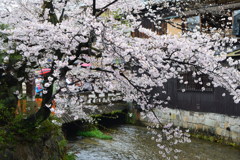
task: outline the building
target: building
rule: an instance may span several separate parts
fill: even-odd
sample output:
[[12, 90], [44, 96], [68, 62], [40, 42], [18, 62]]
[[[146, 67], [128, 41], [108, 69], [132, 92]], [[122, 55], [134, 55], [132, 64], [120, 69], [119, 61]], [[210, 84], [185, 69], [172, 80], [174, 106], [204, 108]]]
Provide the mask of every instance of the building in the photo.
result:
[[[180, 12], [173, 12], [169, 9], [166, 8], [156, 12], [156, 15], [160, 14], [162, 17], [160, 25], [161, 29], [157, 29], [154, 23], [150, 21], [151, 17], [142, 17], [142, 26], [146, 28], [152, 29], [152, 31], [156, 31], [159, 34], [169, 34], [173, 35], [182, 34], [187, 31], [192, 31], [196, 29], [203, 32], [210, 32], [210, 28], [223, 29], [223, 36], [231, 36], [240, 37], [240, 2], [237, 0], [199, 0], [200, 4], [190, 4]], [[144, 15], [144, 13], [148, 12], [148, 8], [142, 11], [141, 15]], [[155, 9], [159, 6], [155, 5], [150, 9]], [[133, 36], [139, 36], [134, 31]], [[169, 6], [174, 5], [178, 4], [171, 4], [171, 0]]]
[[[198, 78], [201, 78], [203, 83], [202, 85], [195, 83], [192, 77], [192, 72], [187, 73], [183, 73], [184, 81], [188, 81], [188, 84], [179, 83], [178, 79], [170, 79], [165, 85], [165, 89], [167, 93], [171, 98], [171, 102], [166, 106], [170, 108], [166, 114], [161, 114], [161, 112], [157, 112], [162, 119], [162, 121], [170, 121], [177, 125], [188, 128], [204, 130], [224, 137], [240, 144], [240, 127], [239, 123], [240, 117], [240, 104], [235, 104], [232, 97], [228, 94], [226, 90], [222, 88], [213, 88], [213, 86], [208, 86], [204, 85], [210, 81], [205, 74]], [[193, 32], [198, 31], [212, 34], [212, 28], [215, 28], [215, 32], [222, 31], [221, 33], [223, 37], [237, 37], [240, 41], [240, 4], [239, 0], [232, 1], [230, 0], [201, 0], [199, 4], [195, 4], [186, 8], [178, 15], [173, 13], [162, 16], [161, 25], [161, 29], [157, 29], [154, 23], [147, 19], [150, 17], [143, 17], [142, 26], [158, 33], [158, 34], [181, 35], [188, 31]], [[232, 50], [228, 55], [234, 58], [240, 58], [240, 45], [236, 44]], [[139, 37], [147, 38], [147, 36], [137, 31], [136, 31], [131, 35]], [[205, 91], [200, 89], [205, 86]], [[183, 88], [186, 92], [181, 92]], [[163, 13], [155, 13], [159, 15]]]
[[[164, 14], [161, 24], [161, 28], [159, 30], [154, 23], [149, 20], [149, 17], [143, 17], [142, 22], [142, 26], [160, 34], [179, 35], [183, 34], [188, 31], [193, 32], [197, 30], [203, 32], [211, 34], [211, 28], [215, 28], [217, 33], [218, 29], [224, 32], [220, 32], [224, 38], [226, 36], [240, 38], [240, 2], [232, 1], [224, 1], [219, 0], [212, 4], [211, 1], [205, 1], [205, 4], [197, 5], [197, 4], [191, 9], [188, 8], [178, 15], [172, 12], [172, 13], [167, 10], [161, 11], [165, 13]], [[179, 83], [179, 81], [175, 79], [168, 82], [166, 86], [168, 94], [172, 97], [171, 107], [193, 111], [210, 112], [223, 114], [227, 114], [233, 116], [240, 116], [240, 105], [233, 102], [232, 97], [227, 94], [223, 99], [222, 94], [227, 93], [223, 88], [213, 88], [213, 86], [205, 86], [210, 81], [206, 75], [201, 76], [202, 82], [203, 80], [203, 85], [198, 84], [194, 83], [191, 72], [188, 73], [183, 73], [184, 81], [188, 81], [188, 84]], [[239, 58], [240, 54], [240, 46], [236, 45], [234, 49], [228, 55], [234, 58]], [[136, 30], [132, 35], [138, 37], [147, 38], [147, 36], [141, 33]], [[205, 87], [205, 91], [200, 90], [203, 87]], [[186, 91], [184, 93], [180, 90], [184, 89]], [[147, 12], [147, 10], [143, 10], [143, 12]], [[157, 7], [154, 5], [153, 9]]]

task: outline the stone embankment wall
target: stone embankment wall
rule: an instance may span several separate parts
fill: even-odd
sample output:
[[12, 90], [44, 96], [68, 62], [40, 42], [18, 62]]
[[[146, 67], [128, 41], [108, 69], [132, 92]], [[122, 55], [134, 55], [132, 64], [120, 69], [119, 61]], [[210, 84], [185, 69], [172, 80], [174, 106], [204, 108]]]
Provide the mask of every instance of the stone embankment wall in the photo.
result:
[[[237, 144], [240, 144], [240, 117], [227, 116], [227, 115], [211, 113], [195, 112], [176, 109], [165, 108], [163, 111], [159, 109], [156, 109], [155, 112], [158, 117], [162, 123], [166, 124], [168, 123], [172, 123], [176, 126], [181, 126], [179, 127], [187, 128], [199, 131], [203, 131], [209, 133], [219, 136], [223, 137], [226, 140], [231, 141]], [[148, 122], [149, 124], [150, 120], [146, 118], [145, 118], [141, 118], [141, 121]]]

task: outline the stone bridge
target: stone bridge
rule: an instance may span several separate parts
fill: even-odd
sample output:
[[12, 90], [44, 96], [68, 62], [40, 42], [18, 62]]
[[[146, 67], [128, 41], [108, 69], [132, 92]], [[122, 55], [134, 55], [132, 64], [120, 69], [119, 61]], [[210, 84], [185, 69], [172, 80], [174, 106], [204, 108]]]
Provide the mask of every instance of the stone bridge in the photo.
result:
[[[99, 94], [90, 92], [87, 92], [80, 95], [83, 96], [85, 103], [86, 101], [85, 105], [94, 106], [92, 105], [97, 106], [98, 109], [91, 114], [98, 114], [109, 113], [113, 111], [120, 110], [130, 109], [131, 108], [131, 104], [123, 101], [122, 99], [123, 99], [122, 95], [119, 93], [103, 93]], [[76, 119], [68, 113], [64, 113], [62, 117], [63, 123], [69, 123], [77, 120], [79, 119]]]
[[[131, 104], [123, 101], [123, 97], [122, 97], [121, 93], [102, 93], [100, 94], [89, 91], [84, 92], [79, 95], [84, 99], [85, 105], [93, 106], [97, 106], [98, 109], [93, 113], [91, 111], [91, 114], [98, 114], [109, 113], [113, 111], [120, 110], [129, 109], [131, 108]], [[33, 85], [23, 83], [22, 87], [23, 89], [22, 95], [27, 98], [25, 99], [19, 100], [18, 105], [16, 112], [16, 114], [22, 113], [25, 114], [31, 114], [36, 112], [39, 108], [41, 106], [42, 98], [35, 98], [35, 91]], [[63, 114], [62, 119], [64, 124], [65, 123], [69, 123], [73, 121], [76, 121], [73, 116], [69, 116], [71, 115], [70, 111], [67, 113]], [[28, 85], [28, 90], [27, 88]]]

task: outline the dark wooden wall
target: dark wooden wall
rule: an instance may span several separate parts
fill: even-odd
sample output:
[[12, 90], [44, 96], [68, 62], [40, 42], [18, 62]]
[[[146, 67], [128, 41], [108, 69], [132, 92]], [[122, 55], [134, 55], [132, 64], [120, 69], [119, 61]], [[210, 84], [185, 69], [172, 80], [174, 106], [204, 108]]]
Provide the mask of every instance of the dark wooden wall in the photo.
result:
[[[153, 22], [152, 22], [147, 18], [143, 18], [141, 22], [141, 26], [144, 28], [146, 28], [152, 30], [152, 31], [157, 33], [159, 35], [166, 34], [167, 30], [167, 23], [163, 22], [161, 22], [160, 26], [162, 27], [160, 28], [156, 28], [156, 27]], [[134, 37], [144, 38], [148, 38], [149, 37], [145, 34], [140, 32], [136, 29], [131, 35]]]
[[[226, 90], [222, 88], [214, 88], [213, 92], [192, 91], [188, 91], [182, 92], [178, 90], [177, 89], [177, 80], [173, 79], [175, 80], [169, 80], [167, 84], [165, 86], [167, 93], [171, 98], [171, 100], [168, 107], [178, 109], [182, 109], [190, 111], [205, 112], [217, 113], [224, 114], [232, 116], [240, 116], [240, 104], [235, 104], [233, 100], [232, 96], [230, 96]], [[222, 96], [223, 93], [227, 93], [225, 97]]]

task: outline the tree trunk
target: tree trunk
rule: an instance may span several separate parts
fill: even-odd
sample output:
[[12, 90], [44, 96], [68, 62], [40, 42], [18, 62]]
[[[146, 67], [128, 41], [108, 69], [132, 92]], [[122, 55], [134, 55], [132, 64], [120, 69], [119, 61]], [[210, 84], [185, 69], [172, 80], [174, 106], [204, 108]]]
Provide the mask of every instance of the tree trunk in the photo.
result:
[[[52, 107], [46, 107], [49, 106], [47, 105], [52, 106], [52, 96], [53, 88], [53, 84], [46, 90], [48, 90], [47, 94], [43, 94], [43, 98], [42, 102], [41, 107], [37, 112], [31, 115], [26, 119], [24, 121], [24, 125], [30, 126], [34, 127], [38, 125], [44, 121], [49, 117], [51, 113], [50, 108]], [[46, 77], [45, 79], [45, 83], [47, 81]]]

